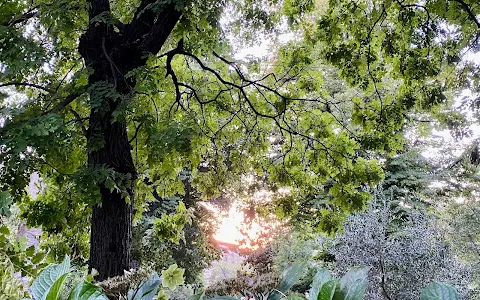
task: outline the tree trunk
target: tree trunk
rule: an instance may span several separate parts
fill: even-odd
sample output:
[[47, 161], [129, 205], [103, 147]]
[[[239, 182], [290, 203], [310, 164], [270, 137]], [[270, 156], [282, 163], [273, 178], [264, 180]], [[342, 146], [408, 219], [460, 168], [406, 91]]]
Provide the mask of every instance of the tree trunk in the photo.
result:
[[[114, 27], [112, 22], [105, 22], [100, 19], [93, 21], [99, 15], [110, 15], [110, 0], [88, 0], [89, 27], [80, 38], [78, 49], [88, 68], [92, 70], [89, 80], [90, 101], [95, 104], [91, 109], [87, 133], [88, 165], [92, 168], [108, 168], [122, 176], [131, 176], [126, 188], [129, 196], [129, 201], [115, 190], [111, 191], [103, 183], [99, 185], [101, 196], [101, 203], [93, 207], [91, 224], [90, 253], [89, 269], [95, 268], [99, 273], [98, 280], [103, 280], [107, 278], [123, 274], [123, 270], [129, 270], [131, 261], [131, 246], [134, 191], [133, 187], [136, 179], [136, 171], [131, 152], [131, 148], [128, 138], [126, 121], [113, 119], [117, 108], [123, 103], [130, 101], [136, 82], [135, 78], [125, 76], [128, 72], [145, 65], [147, 58], [146, 53], [156, 54], [162, 47], [181, 16], [181, 12], [177, 10], [175, 1], [166, 3], [160, 12], [148, 8], [155, 0], [142, 0], [130, 24], [118, 24], [120, 29]], [[103, 99], [96, 99], [96, 84], [107, 88], [112, 92], [102, 94]]]
[[130, 101], [132, 89], [135, 85], [135, 79], [125, 78], [125, 74], [134, 67], [131, 64], [134, 59], [129, 59], [119, 47], [120, 36], [108, 24], [102, 23], [90, 27], [80, 39], [79, 51], [93, 72], [89, 77], [89, 86], [98, 86], [109, 91], [107, 94], [97, 93], [97, 87], [92, 88], [90, 92], [90, 102], [95, 103], [100, 103], [91, 108], [87, 133], [88, 159], [88, 164], [91, 169], [107, 168], [120, 176], [130, 176], [126, 184], [122, 181], [120, 189], [127, 189], [128, 199], [115, 189], [111, 190], [103, 183], [99, 184], [101, 202], [92, 208], [89, 269], [95, 268], [99, 273], [96, 279], [101, 280], [116, 276], [123, 275], [124, 271], [130, 269], [131, 256], [132, 221], [134, 194], [133, 185], [136, 178], [136, 169], [132, 159], [131, 148], [128, 138], [126, 120], [114, 118], [116, 110], [122, 103]]
[[132, 233], [132, 205], [112, 194], [103, 196], [102, 206], [94, 206], [93, 211], [91, 225], [91, 236], [90, 240], [91, 246], [89, 268], [94, 268], [100, 273], [96, 279], [101, 281], [113, 276], [119, 275], [123, 275], [123, 270], [130, 270], [131, 256], [130, 254], [131, 250], [130, 244]]
[[[95, 268], [99, 273], [98, 280], [103, 280], [111, 276], [123, 275], [123, 270], [130, 269], [131, 257], [132, 217], [133, 211], [132, 207], [134, 198], [133, 181], [131, 185], [127, 187], [129, 196], [129, 201], [114, 189], [113, 192], [104, 186], [100, 186], [101, 197], [102, 201], [100, 205], [95, 205], [92, 212], [90, 246], [90, 255], [89, 268]], [[108, 167], [123, 175], [129, 174], [134, 181], [135, 175], [135, 168], [133, 162], [125, 124], [116, 122], [110, 124], [109, 118], [105, 118], [101, 123], [102, 133], [105, 143], [103, 148], [97, 151], [93, 151], [89, 153], [89, 165], [92, 167]], [[94, 113], [90, 118], [94, 119], [98, 117]]]

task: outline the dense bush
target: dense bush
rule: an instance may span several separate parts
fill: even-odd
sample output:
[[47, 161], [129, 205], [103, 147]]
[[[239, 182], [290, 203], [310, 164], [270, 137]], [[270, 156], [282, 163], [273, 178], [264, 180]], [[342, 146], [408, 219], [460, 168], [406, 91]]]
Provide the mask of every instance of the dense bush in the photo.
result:
[[466, 263], [470, 267], [472, 280], [471, 287], [473, 290], [471, 299], [476, 300], [480, 299], [480, 237], [478, 233], [480, 229], [480, 222], [478, 215], [480, 212], [480, 206], [474, 198], [466, 203], [449, 203], [441, 212], [440, 216], [443, 227], [446, 231], [446, 237], [454, 251], [462, 261]]
[[363, 265], [372, 266], [369, 287], [367, 293], [368, 299], [402, 299], [409, 300], [418, 299], [421, 289], [433, 281], [443, 281], [453, 283], [466, 298], [469, 294], [468, 287], [470, 280], [470, 271], [452, 252], [436, 219], [428, 214], [410, 210], [404, 223], [392, 230], [391, 220], [396, 214], [387, 201], [380, 207], [372, 204], [368, 211], [351, 215], [345, 224], [344, 232], [335, 239], [323, 242], [330, 243], [329, 252], [334, 255], [335, 261], [332, 266], [336, 272], [341, 272], [357, 265]]
[[453, 284], [463, 296], [473, 299], [477, 293], [471, 283], [471, 269], [461, 261], [452, 247], [454, 241], [447, 239], [447, 232], [441, 222], [429, 210], [416, 208], [404, 202], [408, 197], [401, 196], [402, 201], [398, 201], [392, 197], [393, 191], [384, 192], [380, 189], [375, 192], [375, 197], [367, 211], [350, 215], [344, 225], [343, 232], [333, 238], [320, 234], [310, 234], [295, 232], [280, 238], [274, 244], [274, 261], [277, 267], [284, 267], [287, 262], [302, 259], [308, 260], [314, 265], [326, 266], [336, 275], [342, 274], [353, 267], [362, 265], [371, 267], [366, 297], [370, 300], [406, 299], [418, 299], [422, 289], [432, 281], [441, 281]]

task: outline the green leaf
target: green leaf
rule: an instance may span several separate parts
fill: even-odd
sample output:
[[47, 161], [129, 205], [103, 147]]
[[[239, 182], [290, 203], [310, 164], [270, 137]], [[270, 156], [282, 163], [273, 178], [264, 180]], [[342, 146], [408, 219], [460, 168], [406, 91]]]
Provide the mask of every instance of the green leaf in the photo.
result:
[[335, 281], [337, 280], [330, 280], [322, 285], [321, 289], [316, 299], [315, 300], [332, 300], [339, 282]]
[[304, 262], [299, 262], [301, 263], [296, 263], [292, 265], [289, 269], [287, 269], [277, 289], [282, 292], [287, 292], [301, 277], [303, 275], [306, 268], [306, 263]]
[[37, 264], [41, 262], [44, 258], [45, 257], [45, 253], [41, 252], [36, 253], [31, 259], [31, 262], [36, 265]]
[[420, 296], [420, 300], [461, 300], [460, 296], [454, 287], [450, 286], [450, 285], [438, 282], [431, 282], [427, 287], [423, 289]]
[[11, 234], [10, 233], [10, 230], [9, 229], [6, 225], [2, 225], [1, 227], [0, 225], [0, 234], [7, 235]]
[[309, 300], [316, 300], [318, 296], [323, 285], [327, 282], [331, 280], [331, 276], [329, 271], [328, 270], [324, 268], [320, 268], [315, 275], [312, 283], [311, 288], [309, 291]]
[[304, 273], [306, 266], [306, 262], [297, 262], [284, 272], [284, 274], [280, 282], [275, 291], [270, 294], [267, 299], [270, 300], [275, 300], [282, 299], [284, 294], [299, 280]]
[[[47, 296], [50, 297], [50, 292], [53, 288], [57, 288], [56, 284], [57, 280], [60, 280], [60, 285], [63, 283], [64, 277], [62, 278], [63, 275], [69, 273], [70, 269], [70, 259], [67, 255], [64, 260], [61, 264], [51, 264], [44, 270], [40, 274], [34, 281], [31, 288], [31, 293], [34, 300], [46, 300]], [[47, 299], [53, 299], [49, 298]]]
[[357, 267], [353, 268], [343, 276], [340, 280], [340, 290], [336, 293], [335, 298], [336, 300], [338, 293], [339, 297], [338, 299], [347, 300], [362, 300], [366, 290], [367, 281], [367, 277], [370, 267]]
[[1, 192], [0, 193], [0, 215], [3, 215], [8, 216], [9, 214], [9, 208], [10, 206], [13, 202], [13, 198], [9, 192], [3, 191]]
[[115, 188], [115, 182], [109, 177], [108, 176], [105, 180], [105, 187], [109, 189], [111, 193], [112, 192], [113, 192]]
[[100, 288], [88, 282], [81, 282], [76, 285], [70, 294], [68, 300], [108, 300], [108, 297], [104, 294]]
[[185, 271], [184, 269], [178, 268], [177, 264], [172, 264], [167, 270], [163, 270], [162, 273], [162, 286], [169, 289], [173, 290], [178, 286], [183, 284], [184, 280], [183, 276]]
[[31, 257], [33, 257], [35, 253], [35, 246], [31, 245], [33, 246], [28, 247], [25, 252], [26, 256]]
[[68, 273], [65, 273], [56, 280], [50, 289], [46, 297], [46, 300], [55, 300], [60, 299], [60, 295], [61, 289], [68, 275]]
[[[161, 281], [157, 273], [155, 271], [149, 278], [140, 284], [136, 289], [132, 289], [128, 291], [127, 298], [129, 300], [150, 300], [154, 298], [157, 294], [159, 286]], [[183, 279], [183, 272], [182, 274], [182, 281]], [[163, 271], [162, 274], [163, 276]]]

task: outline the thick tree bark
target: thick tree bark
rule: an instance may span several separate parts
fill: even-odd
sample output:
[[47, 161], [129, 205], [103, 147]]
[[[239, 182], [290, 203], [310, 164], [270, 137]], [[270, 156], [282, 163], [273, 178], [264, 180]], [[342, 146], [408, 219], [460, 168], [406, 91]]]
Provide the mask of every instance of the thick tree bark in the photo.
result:
[[[131, 241], [134, 192], [133, 187], [136, 176], [136, 171], [127, 134], [127, 126], [124, 120], [114, 120], [114, 113], [122, 101], [130, 101], [135, 84], [135, 79], [124, 77], [128, 72], [145, 64], [146, 60], [146, 53], [156, 54], [163, 45], [181, 16], [181, 12], [177, 11], [174, 3], [168, 4], [158, 13], [143, 9], [154, 0], [143, 0], [132, 23], [122, 26], [122, 32], [116, 31], [110, 22], [93, 22], [79, 40], [79, 52], [87, 65], [93, 72], [89, 78], [90, 96], [92, 101], [102, 104], [98, 107], [92, 107], [89, 120], [89, 127], [87, 131], [87, 143], [89, 148], [88, 163], [91, 168], [109, 168], [121, 175], [130, 176], [131, 182], [126, 186], [129, 196], [129, 203], [119, 192], [110, 190], [100, 183], [101, 203], [93, 208], [91, 224], [90, 253], [89, 268], [95, 268], [99, 273], [98, 280], [123, 274], [123, 270], [129, 270], [131, 261]], [[89, 0], [89, 19], [93, 20], [97, 15], [110, 13], [109, 0]], [[112, 92], [100, 99], [92, 99], [99, 96], [95, 91], [95, 85], [110, 86]]]
[[132, 218], [132, 205], [125, 202], [124, 200], [107, 193], [103, 195], [102, 207], [98, 206], [93, 208], [90, 243], [91, 245], [89, 267], [98, 270], [99, 274], [96, 279], [101, 281], [113, 276], [119, 275], [123, 275], [123, 271], [130, 269], [131, 259], [131, 242], [132, 230], [131, 226]]
[[[108, 24], [102, 23], [90, 27], [80, 40], [79, 51], [89, 67], [93, 69], [93, 74], [89, 76], [90, 94], [90, 102], [101, 103], [98, 107], [92, 107], [89, 119], [89, 127], [87, 131], [88, 155], [88, 165], [92, 168], [108, 168], [122, 176], [131, 176], [132, 182], [126, 187], [130, 199], [129, 203], [117, 190], [110, 191], [103, 183], [99, 186], [101, 197], [101, 203], [93, 207], [92, 211], [90, 245], [90, 254], [89, 269], [95, 268], [99, 274], [97, 279], [102, 280], [113, 276], [122, 275], [124, 270], [129, 270], [131, 261], [130, 248], [132, 225], [132, 206], [134, 198], [133, 183], [136, 171], [133, 161], [127, 133], [127, 127], [124, 120], [114, 120], [114, 113], [121, 101], [128, 101], [134, 81], [125, 79], [123, 75], [128, 72], [122, 59], [117, 56], [115, 45], [119, 37]], [[110, 89], [107, 95], [96, 94], [95, 85]]]
[[[117, 122], [111, 123], [111, 115], [106, 116], [98, 113], [91, 113], [91, 120], [98, 120], [96, 124], [90, 127], [89, 135], [95, 140], [103, 137], [104, 146], [100, 150], [89, 152], [89, 167], [108, 167], [123, 175], [129, 174], [132, 179], [131, 185], [126, 187], [129, 192], [129, 199], [128, 203], [122, 195], [114, 190], [113, 192], [104, 186], [100, 187], [102, 203], [93, 207], [91, 224], [90, 251], [90, 257], [89, 268], [95, 268], [99, 273], [98, 280], [103, 280], [109, 277], [123, 274], [123, 270], [129, 270], [131, 261], [131, 248], [130, 243], [132, 235], [132, 222], [134, 194], [133, 187], [133, 181], [135, 177], [135, 168], [132, 157], [125, 124]], [[94, 128], [98, 133], [93, 133]]]

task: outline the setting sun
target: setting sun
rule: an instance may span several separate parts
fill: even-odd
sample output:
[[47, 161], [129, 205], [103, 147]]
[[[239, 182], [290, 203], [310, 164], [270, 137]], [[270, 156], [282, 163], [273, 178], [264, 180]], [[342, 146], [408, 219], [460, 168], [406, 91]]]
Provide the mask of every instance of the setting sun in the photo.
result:
[[254, 250], [259, 248], [265, 241], [270, 239], [268, 232], [275, 228], [278, 224], [271, 222], [262, 222], [262, 224], [269, 224], [267, 225], [261, 226], [260, 220], [255, 219], [247, 221], [247, 217], [237, 202], [235, 202], [229, 210], [227, 214], [223, 215], [218, 212], [218, 210], [209, 205], [204, 205], [210, 210], [214, 211], [218, 216], [218, 221], [219, 223], [218, 228], [215, 234], [213, 234], [213, 238], [218, 242], [234, 246], [238, 246], [239, 249], [245, 249]]
[[261, 228], [257, 221], [254, 220], [247, 226], [244, 213], [239, 208], [236, 202], [230, 209], [228, 215], [220, 220], [221, 222], [217, 231], [213, 236], [215, 240], [222, 242], [240, 246], [240, 248], [256, 248], [256, 241], [260, 236]]

